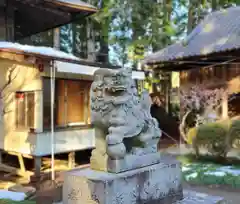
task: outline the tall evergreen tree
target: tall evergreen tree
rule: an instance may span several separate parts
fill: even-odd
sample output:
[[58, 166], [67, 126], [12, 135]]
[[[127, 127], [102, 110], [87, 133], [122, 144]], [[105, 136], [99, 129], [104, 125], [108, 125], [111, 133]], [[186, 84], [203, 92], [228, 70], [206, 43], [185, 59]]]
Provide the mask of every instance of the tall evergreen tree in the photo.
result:
[[73, 53], [73, 42], [72, 35], [73, 37], [72, 32], [72, 24], [68, 24], [63, 26], [60, 28], [60, 50], [61, 50], [68, 53]]

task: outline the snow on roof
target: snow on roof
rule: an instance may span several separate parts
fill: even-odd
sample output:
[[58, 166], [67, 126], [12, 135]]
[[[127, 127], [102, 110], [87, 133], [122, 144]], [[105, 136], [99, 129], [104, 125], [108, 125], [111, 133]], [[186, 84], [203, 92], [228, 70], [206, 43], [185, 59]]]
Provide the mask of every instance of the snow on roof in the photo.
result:
[[77, 7], [75, 6], [80, 7], [87, 8], [95, 10], [97, 10], [96, 7], [95, 7], [92, 5], [83, 1], [79, 0], [54, 0], [57, 2], [67, 4], [70, 6]]
[[2, 41], [1, 43], [0, 41], [0, 50], [3, 50], [8, 49], [14, 51], [20, 51], [22, 52], [31, 54], [40, 55], [52, 58], [58, 58], [62, 59], [79, 61], [80, 59], [71, 54], [66, 53], [50, 47], [37, 46], [27, 45], [23, 45], [18, 43], [6, 42]]

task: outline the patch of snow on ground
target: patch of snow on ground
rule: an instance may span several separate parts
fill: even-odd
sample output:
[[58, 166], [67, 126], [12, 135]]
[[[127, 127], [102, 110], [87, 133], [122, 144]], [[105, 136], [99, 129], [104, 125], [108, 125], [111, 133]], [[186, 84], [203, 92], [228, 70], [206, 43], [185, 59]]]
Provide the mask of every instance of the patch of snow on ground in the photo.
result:
[[213, 175], [218, 177], [222, 177], [226, 175], [226, 173], [221, 171], [214, 171], [210, 172], [206, 172], [203, 174], [208, 175]]
[[14, 192], [6, 190], [1, 190], [0, 188], [0, 199], [7, 199], [15, 201], [22, 201], [24, 200], [26, 196], [25, 193], [19, 192]]
[[240, 169], [235, 169], [230, 166], [224, 166], [226, 167], [222, 167], [218, 168], [218, 170], [223, 171], [223, 172], [231, 174], [235, 176], [240, 176]]
[[196, 178], [198, 175], [198, 173], [194, 173], [190, 174], [185, 177], [186, 179], [187, 180], [191, 180], [189, 179]]
[[71, 54], [66, 53], [50, 47], [37, 46], [25, 45], [21, 45], [23, 44], [9, 42], [1, 41], [0, 44], [0, 49], [15, 49], [28, 53], [34, 53], [46, 56], [54, 57], [59, 58], [69, 59], [74, 60], [78, 60], [80, 59]]
[[182, 169], [183, 172], [188, 171], [192, 169], [191, 167], [183, 166]]

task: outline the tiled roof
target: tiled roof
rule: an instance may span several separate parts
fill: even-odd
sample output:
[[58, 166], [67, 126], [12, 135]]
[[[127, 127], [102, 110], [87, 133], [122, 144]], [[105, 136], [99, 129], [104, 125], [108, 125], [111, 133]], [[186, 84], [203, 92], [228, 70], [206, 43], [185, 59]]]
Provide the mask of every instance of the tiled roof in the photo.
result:
[[182, 59], [187, 58], [193, 56], [202, 56], [214, 53], [233, 50], [236, 49], [240, 49], [240, 6], [236, 7], [232, 7], [224, 10], [214, 12], [206, 16], [202, 22], [190, 33], [184, 41], [173, 44], [159, 51], [148, 56], [143, 60], [143, 64], [152, 64], [171, 61], [172, 60]]

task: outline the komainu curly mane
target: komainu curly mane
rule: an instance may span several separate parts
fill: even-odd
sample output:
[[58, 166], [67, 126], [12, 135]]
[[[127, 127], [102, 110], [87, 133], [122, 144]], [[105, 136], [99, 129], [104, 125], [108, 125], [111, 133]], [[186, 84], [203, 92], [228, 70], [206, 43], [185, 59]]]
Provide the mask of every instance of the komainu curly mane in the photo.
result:
[[[94, 75], [94, 81], [91, 87], [91, 121], [97, 131], [96, 134], [102, 133], [106, 138], [106, 152], [111, 158], [116, 159], [123, 158], [126, 153], [134, 154], [132, 146], [141, 144], [141, 147], [145, 148], [151, 140], [159, 138], [161, 136], [161, 132], [155, 119], [150, 116], [150, 107], [151, 103], [150, 98], [147, 92], [144, 92], [140, 98], [138, 95], [137, 90], [132, 79], [132, 75], [131, 70], [125, 69], [112, 70], [106, 69], [98, 69]], [[158, 151], [155, 149], [149, 148], [149, 151]], [[130, 146], [126, 141], [132, 141]]]

